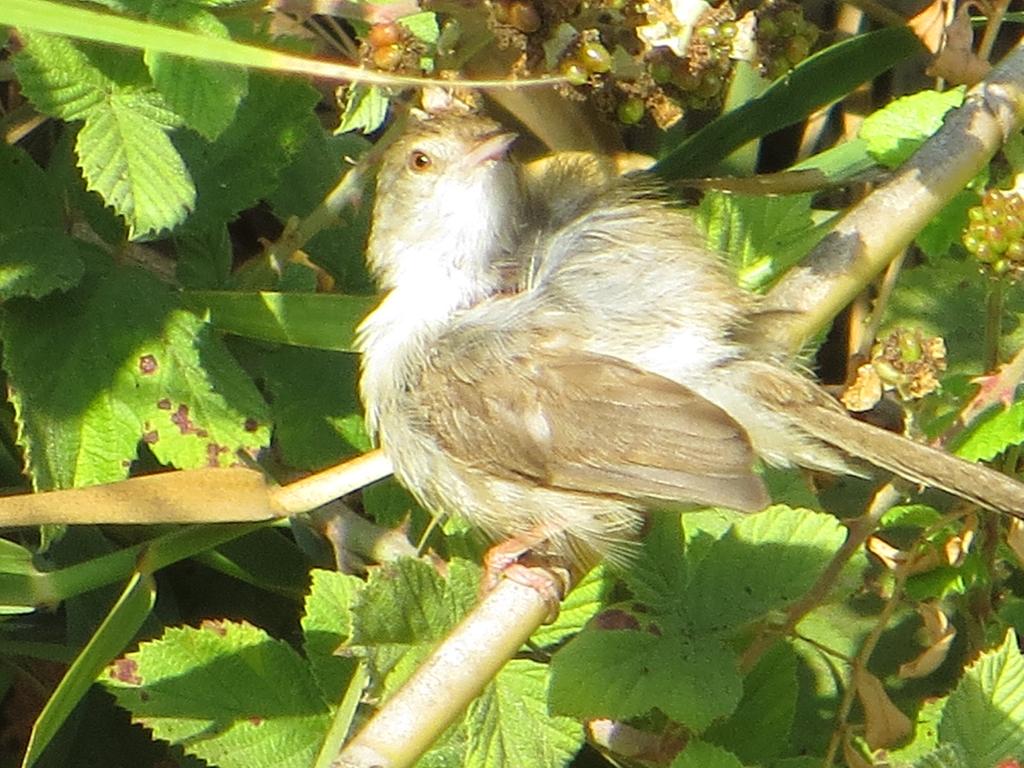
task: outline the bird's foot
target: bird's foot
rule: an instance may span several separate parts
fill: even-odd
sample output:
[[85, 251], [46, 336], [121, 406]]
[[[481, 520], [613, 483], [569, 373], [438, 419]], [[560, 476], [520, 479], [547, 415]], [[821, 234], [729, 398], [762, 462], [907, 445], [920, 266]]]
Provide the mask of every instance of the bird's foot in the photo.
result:
[[554, 558], [546, 558], [535, 553], [531, 547], [538, 542], [527, 542], [522, 539], [514, 538], [492, 547], [484, 556], [484, 572], [481, 583], [481, 592], [485, 594], [493, 590], [504, 577], [536, 591], [549, 608], [546, 623], [551, 623], [557, 618], [562, 600], [568, 592], [572, 583], [571, 569]]

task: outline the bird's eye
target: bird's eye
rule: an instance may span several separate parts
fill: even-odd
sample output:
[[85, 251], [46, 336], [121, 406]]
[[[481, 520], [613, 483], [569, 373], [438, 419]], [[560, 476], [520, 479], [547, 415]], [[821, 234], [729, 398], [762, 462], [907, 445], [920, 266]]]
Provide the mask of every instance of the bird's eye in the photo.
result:
[[414, 150], [409, 154], [408, 161], [408, 166], [411, 170], [419, 172], [425, 171], [431, 167], [433, 163], [432, 158], [427, 153], [420, 150]]

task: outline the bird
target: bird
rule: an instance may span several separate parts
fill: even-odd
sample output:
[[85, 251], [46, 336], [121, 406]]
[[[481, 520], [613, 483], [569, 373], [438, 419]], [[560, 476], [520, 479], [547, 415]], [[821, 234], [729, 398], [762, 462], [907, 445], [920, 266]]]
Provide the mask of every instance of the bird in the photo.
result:
[[836, 400], [786, 358], [745, 342], [747, 328], [760, 317], [758, 299], [740, 288], [719, 254], [706, 248], [690, 216], [649, 176], [609, 178], [578, 158], [551, 162], [541, 177], [528, 182], [509, 152], [516, 135], [481, 114], [440, 114], [417, 117], [383, 156], [378, 176], [366, 261], [384, 296], [357, 329], [357, 346], [362, 355], [360, 389], [369, 431], [392, 461], [396, 477], [431, 514], [456, 514], [495, 540], [584, 571], [600, 561], [628, 564], [651, 509], [717, 506], [756, 513], [772, 503], [756, 466], [802, 467], [834, 474], [866, 475], [870, 465], [920, 485], [935, 487], [991, 509], [1024, 516], [1024, 487], [1004, 474], [851, 418]]

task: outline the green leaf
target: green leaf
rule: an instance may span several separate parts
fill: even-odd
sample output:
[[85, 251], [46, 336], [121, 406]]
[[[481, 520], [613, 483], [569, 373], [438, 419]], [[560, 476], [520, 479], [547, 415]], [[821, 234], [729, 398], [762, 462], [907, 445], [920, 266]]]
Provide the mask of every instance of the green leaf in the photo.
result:
[[82, 50], [66, 39], [22, 30], [20, 36], [24, 47], [14, 59], [14, 66], [22, 91], [42, 113], [66, 120], [83, 120], [101, 104], [115, 85], [99, 70]]
[[858, 136], [868, 142], [868, 150], [878, 162], [891, 168], [900, 164], [916, 151], [922, 143], [940, 128], [948, 111], [962, 104], [965, 92], [963, 87], [944, 92], [922, 91], [896, 100], [884, 108], [875, 112], [863, 121]]
[[904, 504], [893, 507], [883, 515], [880, 525], [881, 529], [900, 527], [906, 527], [925, 528], [930, 527], [940, 522], [942, 517], [936, 509], [926, 504]]
[[176, 231], [174, 238], [176, 257], [175, 276], [184, 287], [191, 289], [213, 289], [222, 288], [229, 279], [233, 256], [230, 236], [225, 222], [204, 228], [187, 225]]
[[553, 646], [581, 630], [604, 605], [614, 586], [614, 581], [609, 574], [607, 568], [602, 565], [590, 570], [564, 599], [560, 608], [558, 616], [553, 623], [543, 625], [530, 638], [531, 642], [539, 646]]
[[183, 294], [183, 301], [197, 313], [209, 313], [211, 323], [220, 330], [254, 339], [334, 351], [353, 351], [356, 327], [378, 301], [376, 297], [333, 294], [306, 294], [259, 292], [205, 291], [188, 291]]
[[306, 599], [302, 623], [305, 652], [326, 701], [337, 701], [345, 690], [352, 675], [356, 663], [352, 658], [341, 655], [337, 652], [348, 639], [351, 631], [351, 608], [364, 585], [362, 580], [350, 575], [315, 568], [312, 573], [312, 586]]
[[[780, 642], [762, 656], [755, 667], [748, 673], [743, 682], [743, 695], [738, 706], [728, 719], [712, 726], [704, 735], [705, 739], [730, 750], [746, 763], [755, 764], [771, 758], [783, 756], [788, 753], [790, 733], [793, 727], [798, 689], [797, 668], [797, 656], [789, 645]], [[756, 722], [756, 729], [750, 726]]]
[[990, 768], [1007, 759], [1021, 759], [1024, 755], [1024, 659], [1019, 651], [1015, 635], [1010, 630], [998, 648], [983, 654], [967, 668], [956, 688], [950, 695], [944, 709], [938, 730], [940, 740], [958, 745], [964, 751], [968, 768]]
[[211, 144], [195, 134], [184, 133], [176, 137], [176, 142], [194, 177], [198, 196], [193, 225], [204, 227], [231, 221], [240, 211], [252, 207], [277, 186], [280, 173], [293, 159], [312, 135], [323, 132], [312, 112], [318, 96], [311, 86], [302, 82], [252, 72], [248, 94], [239, 106], [234, 120]]
[[672, 762], [670, 768], [742, 768], [743, 764], [736, 755], [718, 746], [699, 740], [690, 740], [686, 747]]
[[4, 364], [15, 392], [13, 399], [19, 424], [19, 442], [25, 449], [29, 470], [36, 488], [66, 487], [119, 480], [125, 477], [142, 439], [161, 461], [183, 468], [234, 464], [239, 451], [253, 453], [269, 442], [269, 416], [261, 397], [216, 336], [196, 316], [176, 308], [168, 289], [140, 270], [120, 269], [107, 274], [87, 276], [82, 285], [62, 296], [6, 303], [2, 317]]
[[353, 83], [346, 91], [344, 108], [336, 133], [342, 133], [352, 131], [359, 131], [363, 133], [371, 133], [378, 129], [384, 122], [389, 104], [388, 99], [383, 90], [377, 86], [367, 86]]
[[816, 227], [811, 215], [811, 194], [800, 194], [769, 197], [715, 193], [708, 193], [701, 202], [700, 213], [710, 247], [731, 256], [731, 260], [739, 269], [741, 283], [749, 289], [762, 287], [803, 258], [825, 233], [825, 228]]
[[77, 284], [84, 274], [84, 265], [79, 253], [79, 247], [88, 247], [67, 235], [61, 228], [24, 229], [7, 236], [0, 234], [0, 300], [5, 301], [18, 296], [40, 297], [55, 291], [66, 290]]
[[459, 764], [468, 768], [491, 768], [495, 766], [528, 766], [539, 768], [560, 768], [568, 764], [583, 742], [583, 729], [577, 721], [549, 714], [547, 697], [548, 675], [546, 666], [527, 660], [513, 659], [502, 670], [481, 696], [471, 704], [463, 724], [467, 737], [464, 759]]
[[[918, 711], [914, 729], [914, 734], [910, 742], [897, 750], [890, 750], [890, 756], [894, 765], [919, 764], [923, 767], [931, 764], [931, 756], [937, 756], [948, 750], [954, 749], [958, 752], [963, 752], [953, 744], [939, 745], [938, 728], [948, 697], [925, 701]], [[949, 763], [949, 768], [958, 768], [963, 765], [962, 760]], [[934, 768], [940, 768], [937, 764]]]
[[479, 568], [465, 561], [453, 560], [449, 565], [448, 580], [443, 579], [429, 563], [404, 557], [371, 572], [366, 585], [353, 605], [353, 619], [350, 645], [365, 654], [376, 679], [387, 694], [395, 690], [433, 649], [437, 642], [460, 620], [476, 601]]
[[[989, 283], [978, 271], [976, 262], [946, 258], [917, 265], [902, 272], [886, 313], [883, 331], [894, 326], [919, 326], [925, 334], [941, 336], [945, 339], [949, 369], [944, 380], [944, 388], [949, 389], [951, 373], [976, 376], [985, 371], [984, 311]], [[1006, 291], [1004, 297], [1004, 327], [1008, 330], [1000, 342], [1005, 349], [1017, 349], [1024, 345], [1024, 323], [1018, 322], [1024, 314], [1024, 291]]]
[[1024, 442], [1024, 402], [1017, 402], [1006, 409], [994, 409], [978, 422], [963, 441], [956, 444], [956, 453], [963, 458], [972, 461], [989, 461], [1011, 446]]
[[[659, 612], [667, 612], [675, 610], [684, 594], [689, 577], [689, 551], [684, 559], [684, 539], [679, 513], [668, 512], [651, 516], [650, 525], [642, 543], [642, 551], [628, 569], [624, 569], [622, 577], [637, 601]], [[688, 520], [692, 517], [686, 514]]]
[[17, 147], [0, 142], [0, 209], [5, 213], [0, 219], [0, 235], [13, 235], [25, 229], [44, 229], [64, 226], [61, 190], [32, 159], [29, 155]]
[[662, 635], [630, 630], [594, 630], [585, 630], [554, 655], [551, 665], [550, 705], [553, 712], [573, 717], [624, 719], [645, 715], [656, 709], [690, 729], [701, 731], [717, 718], [730, 714], [740, 700], [742, 685], [735, 657], [718, 639], [706, 636]]
[[922, 756], [913, 763], [913, 768], [968, 768], [968, 764], [961, 749], [952, 744], [945, 744]]
[[111, 666], [106, 684], [121, 706], [130, 712], [133, 720], [151, 730], [155, 737], [181, 746], [186, 752], [221, 768], [307, 768], [313, 762], [330, 721], [330, 712], [320, 693], [306, 662], [288, 645], [245, 623], [209, 620], [198, 627], [169, 628], [160, 639], [146, 643]]
[[[330, 135], [320, 132], [313, 134], [290, 165], [282, 171], [280, 185], [267, 198], [275, 213], [285, 222], [291, 217], [308, 218], [337, 186], [348, 167], [371, 146], [365, 138], [356, 134]], [[366, 268], [363, 256], [372, 206], [361, 205], [340, 211], [303, 246], [303, 250], [319, 266], [323, 267], [335, 278], [338, 288], [344, 293], [371, 293], [375, 290]]]
[[137, 572], [132, 576], [118, 600], [64, 675], [60, 683], [53, 692], [35, 723], [23, 763], [26, 768], [36, 763], [40, 755], [104, 669], [131, 641], [149, 615], [156, 599], [156, 588], [151, 576]]
[[405, 16], [398, 20], [398, 23], [407, 29], [419, 40], [430, 45], [436, 44], [439, 34], [439, 29], [435, 12], [425, 11], [424, 12], [416, 13]]
[[946, 255], [953, 245], [961, 242], [961, 235], [968, 222], [967, 215], [968, 209], [978, 204], [979, 200], [978, 194], [970, 189], [957, 194], [925, 227], [916, 237], [915, 242], [930, 259], [939, 259]]
[[99, 50], [90, 56], [67, 40], [29, 32], [25, 37], [26, 44], [16, 60], [16, 68], [34, 102], [42, 111], [67, 120], [85, 120], [76, 142], [76, 153], [89, 189], [97, 191], [128, 223], [132, 237], [141, 237], [172, 228], [182, 221], [195, 202], [195, 190], [188, 172], [166, 133], [181, 121], [139, 75], [134, 58]]
[[353, 162], [362, 156], [372, 145], [365, 137], [353, 135], [333, 135], [320, 131], [312, 134], [286, 168], [281, 172], [281, 184], [266, 198], [282, 221], [294, 216], [307, 216], [338, 184]]
[[76, 150], [88, 188], [97, 191], [128, 222], [130, 237], [139, 238], [172, 228], [182, 222], [195, 203], [195, 191], [189, 173], [166, 133], [168, 125], [161, 120], [167, 114], [155, 102], [153, 96], [144, 92], [113, 92], [104, 104], [90, 112], [76, 142]]
[[[230, 67], [147, 50], [145, 60], [156, 88], [187, 125], [208, 139], [213, 140], [222, 133], [233, 120], [238, 106], [248, 89], [248, 73], [242, 68]], [[210, 12], [195, 4], [180, 3], [175, 0], [154, 0], [148, 15], [156, 22], [215, 38], [229, 39], [227, 28]]]
[[358, 361], [354, 356], [328, 351], [283, 347], [262, 356], [261, 377], [270, 396], [273, 419], [278, 426], [274, 436], [286, 464], [297, 468], [320, 469], [357, 450], [335, 426], [337, 422], [353, 415], [361, 419], [355, 395]]
[[770, 612], [784, 608], [802, 596], [813, 584], [832, 556], [846, 539], [846, 529], [831, 515], [776, 506], [758, 514], [746, 517], [736, 524], [725, 537], [713, 544], [697, 568], [687, 588], [684, 614], [696, 629], [704, 629], [735, 627]]
[[[421, 527], [414, 524], [421, 519], [430, 519], [425, 512], [421, 512], [410, 522], [411, 513], [419, 508], [407, 490], [391, 477], [371, 485], [363, 490], [362, 497], [366, 514], [381, 527], [393, 528], [413, 524], [408, 534], [411, 540], [415, 540], [416, 536], [422, 532]], [[353, 445], [358, 447], [354, 439], [359, 436], [352, 432], [346, 439], [353, 440]], [[364, 421], [360, 415], [357, 422], [362, 426]], [[335, 426], [341, 431], [341, 422], [335, 422]], [[363, 450], [370, 450], [368, 444]]]

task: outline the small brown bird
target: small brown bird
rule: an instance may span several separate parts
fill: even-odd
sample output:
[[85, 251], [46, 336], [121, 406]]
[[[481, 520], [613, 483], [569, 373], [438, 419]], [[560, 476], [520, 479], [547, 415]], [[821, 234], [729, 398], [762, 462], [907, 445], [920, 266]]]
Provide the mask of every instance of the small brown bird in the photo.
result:
[[773, 358], [744, 346], [738, 337], [757, 311], [755, 299], [738, 289], [718, 257], [703, 246], [687, 215], [664, 199], [654, 182], [634, 179], [597, 182], [590, 166], [578, 161], [557, 162], [528, 189], [506, 152], [513, 137], [485, 117], [461, 116], [420, 119], [387, 153], [380, 170], [367, 260], [387, 296], [359, 329], [363, 363], [361, 390], [370, 429], [393, 461], [396, 476], [431, 513], [456, 513], [497, 539], [506, 538], [585, 567], [604, 557], [621, 558], [641, 528], [644, 509], [678, 503], [759, 511], [770, 502], [754, 461], [862, 475], [862, 460], [908, 479], [1020, 517], [1024, 510], [1024, 487], [996, 472], [854, 420], [817, 385]]

